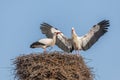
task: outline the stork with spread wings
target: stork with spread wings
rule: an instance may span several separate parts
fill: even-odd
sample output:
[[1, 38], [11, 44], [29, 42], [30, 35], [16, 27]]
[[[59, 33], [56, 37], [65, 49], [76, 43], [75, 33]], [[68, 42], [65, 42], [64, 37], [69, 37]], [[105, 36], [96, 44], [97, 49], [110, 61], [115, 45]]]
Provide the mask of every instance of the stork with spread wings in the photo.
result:
[[80, 37], [77, 35], [74, 28], [73, 27], [71, 32], [72, 38], [69, 38], [64, 35], [61, 31], [56, 28], [55, 28], [52, 26], [46, 23], [41, 24], [40, 28], [43, 34], [45, 34], [48, 38], [52, 38], [53, 37], [53, 33], [56, 32], [61, 32], [61, 33], [57, 35], [56, 40], [56, 45], [64, 51], [67, 52], [72, 52], [74, 50], [88, 50], [97, 40], [98, 42], [98, 39], [106, 33], [109, 26], [109, 20], [104, 20], [100, 22], [93, 26], [88, 33]]

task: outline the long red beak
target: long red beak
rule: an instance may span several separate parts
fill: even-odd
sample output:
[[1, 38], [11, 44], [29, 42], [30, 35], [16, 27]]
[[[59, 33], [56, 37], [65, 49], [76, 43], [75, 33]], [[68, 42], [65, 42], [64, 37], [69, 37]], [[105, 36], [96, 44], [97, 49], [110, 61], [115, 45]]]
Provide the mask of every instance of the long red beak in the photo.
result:
[[58, 34], [63, 33], [61, 32], [55, 32]]

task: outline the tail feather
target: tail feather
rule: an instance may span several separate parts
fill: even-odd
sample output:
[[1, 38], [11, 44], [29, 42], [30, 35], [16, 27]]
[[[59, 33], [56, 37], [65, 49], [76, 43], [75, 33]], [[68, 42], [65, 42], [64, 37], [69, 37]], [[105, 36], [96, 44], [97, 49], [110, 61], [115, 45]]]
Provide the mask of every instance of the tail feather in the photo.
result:
[[37, 41], [37, 42], [32, 43], [30, 46], [30, 48], [38, 48], [42, 45], [46, 45], [42, 43], [41, 43]]

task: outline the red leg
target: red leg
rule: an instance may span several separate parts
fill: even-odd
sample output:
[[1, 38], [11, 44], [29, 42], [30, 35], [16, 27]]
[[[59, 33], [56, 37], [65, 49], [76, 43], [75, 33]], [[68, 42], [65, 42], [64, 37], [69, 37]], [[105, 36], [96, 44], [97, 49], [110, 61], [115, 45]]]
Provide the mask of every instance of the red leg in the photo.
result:
[[77, 50], [77, 55], [79, 58], [80, 54], [80, 50]]
[[46, 54], [46, 48], [44, 48], [44, 54]]

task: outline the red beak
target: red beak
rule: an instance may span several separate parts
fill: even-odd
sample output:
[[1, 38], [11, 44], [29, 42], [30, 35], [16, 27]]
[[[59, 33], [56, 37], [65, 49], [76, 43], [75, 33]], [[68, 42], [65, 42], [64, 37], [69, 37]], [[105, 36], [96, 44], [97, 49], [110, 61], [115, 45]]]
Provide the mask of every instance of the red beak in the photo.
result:
[[61, 32], [56, 32], [56, 34], [59, 34], [63, 32]]

